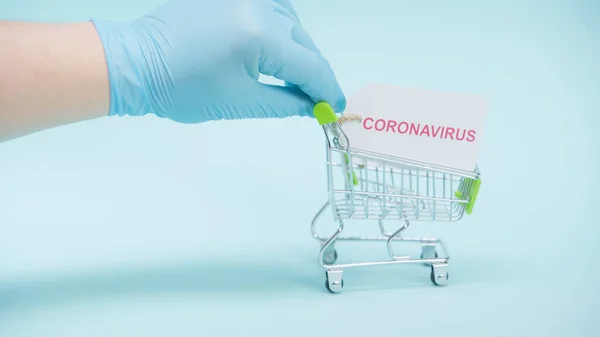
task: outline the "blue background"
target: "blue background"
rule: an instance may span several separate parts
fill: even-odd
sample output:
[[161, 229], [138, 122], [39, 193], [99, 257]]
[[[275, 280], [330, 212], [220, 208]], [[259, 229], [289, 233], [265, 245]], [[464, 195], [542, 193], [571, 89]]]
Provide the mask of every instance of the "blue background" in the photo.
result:
[[[343, 294], [331, 295], [324, 291], [324, 273], [316, 261], [318, 247], [309, 234], [309, 221], [326, 197], [323, 134], [313, 120], [296, 118], [282, 120], [180, 125], [156, 118], [107, 118], [54, 129], [0, 145], [0, 337], [43, 336], [323, 336], [327, 335], [456, 336], [600, 336], [599, 311], [598, 219], [593, 209], [599, 199], [599, 138], [595, 131], [600, 121], [600, 4], [596, 1], [360, 1], [308, 0], [294, 2], [303, 24], [331, 62], [347, 95], [372, 81], [482, 95], [491, 101], [479, 163], [485, 180], [473, 215], [458, 223], [415, 226], [410, 235], [438, 235], [446, 239], [452, 257], [450, 286], [440, 289], [429, 284], [427, 270], [420, 266], [348, 270]], [[5, 0], [0, 3], [0, 18], [57, 21], [85, 20], [93, 16], [129, 20], [157, 5], [159, 0]], [[383, 247], [349, 244], [340, 247], [341, 259], [383, 256]]]

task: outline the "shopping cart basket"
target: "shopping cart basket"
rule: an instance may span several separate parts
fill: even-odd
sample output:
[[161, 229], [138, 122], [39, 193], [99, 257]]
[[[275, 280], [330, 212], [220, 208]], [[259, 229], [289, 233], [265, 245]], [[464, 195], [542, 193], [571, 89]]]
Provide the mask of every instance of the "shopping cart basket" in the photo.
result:
[[[338, 118], [327, 103], [321, 102], [315, 106], [314, 113], [317, 120], [323, 128], [326, 139], [326, 156], [329, 199], [313, 218], [311, 225], [312, 236], [322, 244], [317, 258], [326, 271], [326, 288], [334, 294], [343, 290], [343, 272], [345, 268], [381, 265], [416, 263], [424, 264], [430, 267], [430, 278], [434, 285], [443, 286], [447, 284], [449, 255], [446, 246], [442, 240], [437, 238], [414, 238], [400, 236], [409, 226], [411, 221], [441, 221], [450, 222], [460, 220], [465, 213], [471, 214], [481, 184], [480, 173], [476, 167], [473, 172], [455, 169], [392, 156], [360, 150], [351, 147], [350, 142], [342, 127], [343, 120]], [[337, 254], [335, 242], [344, 241], [386, 241], [389, 259], [379, 261], [336, 264]], [[381, 235], [376, 237], [358, 236], [342, 236], [344, 220], [377, 220]], [[316, 226], [317, 220], [329, 206], [338, 229], [330, 236], [317, 235]], [[392, 243], [420, 243], [420, 257], [416, 258], [404, 255], [396, 255]], [[386, 231], [383, 221], [396, 220], [400, 225], [394, 232]]]

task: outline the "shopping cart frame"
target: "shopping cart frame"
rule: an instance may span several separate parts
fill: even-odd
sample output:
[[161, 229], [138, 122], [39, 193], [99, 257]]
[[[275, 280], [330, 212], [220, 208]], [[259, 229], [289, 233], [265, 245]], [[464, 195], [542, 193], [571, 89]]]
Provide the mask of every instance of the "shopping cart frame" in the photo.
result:
[[[312, 219], [311, 230], [313, 238], [320, 242], [318, 260], [326, 273], [326, 288], [333, 293], [341, 292], [343, 288], [343, 270], [349, 268], [403, 264], [424, 264], [430, 268], [430, 280], [434, 285], [447, 286], [449, 277], [448, 268], [450, 257], [446, 244], [440, 238], [418, 237], [405, 237], [401, 235], [410, 226], [412, 221], [444, 221], [451, 222], [460, 220], [465, 213], [471, 214], [475, 203], [481, 182], [480, 172], [477, 168], [472, 172], [351, 148], [349, 140], [332, 108], [326, 102], [319, 102], [314, 109], [314, 113], [325, 134], [326, 142], [326, 152], [328, 199]], [[386, 241], [389, 260], [336, 264], [338, 255], [334, 245], [339, 241]], [[380, 236], [342, 236], [345, 220], [377, 220]], [[317, 231], [317, 220], [321, 218], [327, 208], [330, 208], [337, 228], [332, 235], [320, 235]], [[417, 259], [407, 255], [397, 255], [392, 244], [396, 242], [421, 244], [421, 255]], [[401, 226], [393, 231], [387, 231], [383, 223], [387, 220], [400, 220]], [[335, 185], [340, 183], [334, 172], [336, 168], [341, 170], [341, 188]], [[411, 186], [398, 186], [393, 177], [401, 179], [400, 185], [408, 181]], [[420, 187], [419, 182], [426, 183], [426, 188]], [[333, 161], [336, 153], [341, 160]], [[436, 192], [436, 185], [444, 191]], [[376, 179], [366, 177], [370, 173]], [[453, 187], [454, 183], [458, 184], [456, 191]], [[426, 206], [432, 206], [426, 211]]]

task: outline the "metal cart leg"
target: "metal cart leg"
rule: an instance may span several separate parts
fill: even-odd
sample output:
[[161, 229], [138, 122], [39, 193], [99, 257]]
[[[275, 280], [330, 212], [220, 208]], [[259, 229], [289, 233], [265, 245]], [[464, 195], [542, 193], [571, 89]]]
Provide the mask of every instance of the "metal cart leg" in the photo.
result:
[[331, 267], [337, 260], [338, 255], [334, 245], [337, 238], [344, 229], [344, 224], [340, 219], [338, 222], [339, 226], [333, 235], [323, 242], [323, 238], [317, 235], [315, 226], [317, 220], [329, 206], [329, 202], [326, 202], [317, 213], [314, 217], [311, 224], [311, 230], [314, 237], [322, 242], [321, 248], [319, 252], [318, 259], [319, 263], [326, 269], [326, 280], [325, 285], [328, 290], [333, 293], [341, 292], [343, 288], [343, 270], [339, 268]]
[[[405, 219], [404, 222], [403, 226], [400, 227], [397, 231], [390, 235], [388, 239], [387, 240], [387, 245], [388, 253], [391, 259], [396, 260], [404, 259], [408, 259], [411, 257], [409, 256], [396, 256], [393, 249], [392, 242], [397, 239], [402, 237], [399, 235], [404, 231], [410, 226], [410, 222], [409, 221]], [[380, 228], [383, 228], [382, 221], [383, 220], [379, 220], [379, 224]]]
[[331, 265], [333, 264], [337, 261], [338, 255], [333, 243], [329, 247], [327, 247], [324, 253], [323, 258], [323, 263], [327, 265]]
[[339, 225], [338, 229], [336, 231], [322, 246], [319, 253], [319, 262], [322, 266], [326, 268], [334, 263], [337, 259], [337, 253], [334, 247], [334, 243], [338, 236], [343, 230], [344, 226], [342, 220], [338, 221]]
[[[439, 257], [438, 253], [436, 249], [437, 248], [437, 244], [433, 242], [428, 242], [426, 243], [422, 243], [421, 246], [421, 259], [435, 259]], [[425, 265], [429, 266], [432, 264], [428, 263], [424, 263]]]

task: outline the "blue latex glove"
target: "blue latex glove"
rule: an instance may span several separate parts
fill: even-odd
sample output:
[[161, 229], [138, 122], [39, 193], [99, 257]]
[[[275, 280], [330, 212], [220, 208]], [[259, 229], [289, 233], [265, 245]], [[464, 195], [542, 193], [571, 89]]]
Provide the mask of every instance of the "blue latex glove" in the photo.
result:
[[[119, 23], [98, 19], [93, 20], [104, 47], [108, 66], [111, 98], [110, 115], [128, 115], [137, 116], [152, 113], [178, 122], [197, 123], [211, 120], [300, 116], [313, 116], [312, 108], [316, 102], [325, 101], [332, 105], [336, 112], [343, 112], [346, 104], [345, 97], [329, 65], [302, 27], [294, 9], [288, 0], [171, 0], [147, 15], [130, 22]], [[258, 82], [259, 73], [277, 78], [286, 82], [286, 86], [269, 85]]]

